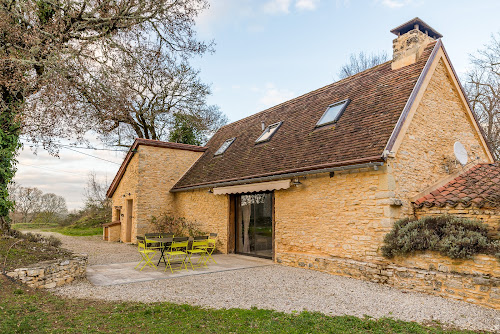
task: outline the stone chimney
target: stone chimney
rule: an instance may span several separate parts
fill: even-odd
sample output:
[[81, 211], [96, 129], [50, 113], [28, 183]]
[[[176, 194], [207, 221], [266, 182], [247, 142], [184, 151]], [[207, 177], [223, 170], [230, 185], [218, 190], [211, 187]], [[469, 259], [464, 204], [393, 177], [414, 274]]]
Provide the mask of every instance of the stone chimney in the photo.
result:
[[416, 62], [428, 44], [442, 37], [443, 36], [436, 31], [419, 18], [417, 17], [390, 31], [399, 37], [393, 40], [393, 55], [392, 68], [393, 70], [398, 69]]

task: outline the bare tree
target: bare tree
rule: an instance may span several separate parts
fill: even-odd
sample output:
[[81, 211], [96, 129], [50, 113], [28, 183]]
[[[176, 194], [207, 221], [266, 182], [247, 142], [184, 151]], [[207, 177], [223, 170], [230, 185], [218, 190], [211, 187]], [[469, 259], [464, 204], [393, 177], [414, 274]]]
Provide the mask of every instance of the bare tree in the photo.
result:
[[349, 61], [341, 67], [338, 73], [339, 79], [343, 79], [383, 63], [389, 60], [388, 54], [384, 51], [377, 54], [373, 53], [371, 54], [367, 54], [363, 52], [359, 52], [358, 54], [350, 53]]
[[[175, 124], [176, 115], [189, 116], [190, 124], [201, 136], [202, 141], [206, 141], [207, 137], [228, 120], [216, 106], [207, 105], [206, 99], [210, 93], [210, 87], [199, 80], [199, 71], [192, 69], [186, 61], [162, 52], [159, 46], [139, 42], [125, 50], [116, 50], [112, 62], [101, 64], [93, 71], [92, 75], [75, 76], [74, 86], [66, 86], [68, 96], [80, 97], [73, 100], [72, 109], [87, 113], [92, 120], [92, 128], [102, 135], [108, 143], [129, 146], [136, 137], [159, 140], [166, 140]], [[85, 69], [92, 64], [80, 63]], [[76, 69], [78, 73], [84, 72], [84, 68]], [[54, 104], [49, 101], [44, 101], [50, 105]]]
[[22, 223], [30, 223], [36, 215], [41, 211], [41, 199], [43, 192], [37, 188], [33, 187], [20, 187], [15, 198], [15, 211], [20, 214]]
[[110, 208], [110, 201], [108, 197], [107, 199], [106, 192], [109, 187], [109, 183], [107, 179], [103, 181], [99, 181], [95, 172], [93, 171], [88, 174], [87, 184], [84, 190], [85, 204], [86, 208], [90, 209], [95, 208], [99, 209], [102, 208]]
[[46, 193], [41, 196], [40, 200], [41, 212], [53, 216], [62, 216], [67, 215], [68, 211], [65, 198], [57, 195], [53, 193]]
[[[202, 54], [211, 49], [211, 45], [197, 41], [193, 26], [197, 15], [208, 6], [207, 0], [78, 0], [1, 0], [0, 5], [0, 112], [0, 140], [3, 152], [0, 167], [0, 233], [9, 229], [8, 214], [13, 205], [8, 199], [7, 187], [15, 173], [15, 160], [21, 129], [32, 141], [39, 142], [52, 153], [57, 152], [54, 138], [61, 137], [83, 141], [83, 136], [95, 119], [86, 113], [81, 113], [82, 108], [74, 109], [66, 107], [78, 103], [92, 103], [79, 100], [79, 96], [85, 95], [85, 90], [75, 97], [67, 94], [61, 87], [76, 87], [86, 90], [85, 86], [78, 86], [78, 77], [89, 76], [102, 64], [109, 64], [118, 50], [125, 50], [136, 43], [148, 41], [157, 45], [162, 52], [180, 54], [183, 59]], [[55, 96], [62, 97], [53, 104], [36, 103]], [[86, 68], [78, 65], [83, 63], [91, 63]], [[84, 73], [78, 72], [84, 68]]]
[[476, 55], [471, 56], [471, 60], [473, 67], [467, 72], [465, 82], [465, 89], [473, 111], [474, 112], [485, 135], [487, 141], [492, 151], [494, 157], [497, 162], [500, 158], [500, 32], [491, 37], [490, 43], [483, 49], [478, 51]]

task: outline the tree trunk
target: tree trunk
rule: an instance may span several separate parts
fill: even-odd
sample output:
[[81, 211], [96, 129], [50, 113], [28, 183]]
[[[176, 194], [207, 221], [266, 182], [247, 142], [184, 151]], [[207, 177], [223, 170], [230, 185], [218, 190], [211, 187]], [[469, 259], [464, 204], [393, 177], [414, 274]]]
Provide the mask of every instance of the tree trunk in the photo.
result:
[[0, 87], [2, 99], [0, 113], [0, 233], [4, 234], [10, 230], [10, 223], [9, 214], [15, 204], [9, 199], [8, 186], [12, 180], [15, 174], [16, 168], [15, 169], [17, 151], [20, 146], [19, 138], [20, 130], [18, 111], [21, 109], [24, 99], [21, 93], [12, 93], [6, 86]]

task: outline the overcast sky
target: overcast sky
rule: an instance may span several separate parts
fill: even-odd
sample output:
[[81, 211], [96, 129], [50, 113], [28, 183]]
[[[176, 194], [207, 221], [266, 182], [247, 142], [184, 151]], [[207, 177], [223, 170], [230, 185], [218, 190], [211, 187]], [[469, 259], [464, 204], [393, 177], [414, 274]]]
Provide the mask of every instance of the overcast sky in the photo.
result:
[[[201, 78], [212, 85], [213, 94], [208, 102], [218, 105], [232, 122], [335, 81], [339, 68], [348, 60], [350, 53], [386, 51], [391, 57], [393, 36], [389, 30], [417, 16], [443, 35], [443, 42], [459, 75], [466, 71], [469, 61], [469, 55], [488, 42], [492, 33], [500, 32], [498, 17], [500, 10], [500, 0], [459, 1], [429, 0], [249, 0], [209, 0], [212, 6], [198, 18], [197, 27], [200, 39], [216, 41], [216, 53], [194, 60], [193, 64], [201, 70]], [[24, 186], [35, 186], [46, 192], [52, 192], [66, 197], [69, 209], [80, 208], [84, 202], [82, 196], [88, 173], [93, 171], [102, 179], [112, 180], [124, 156], [123, 152], [79, 150], [80, 153], [63, 148], [59, 158], [50, 156], [41, 149], [35, 156], [26, 145], [19, 157], [19, 165], [15, 181]], [[83, 153], [92, 155], [107, 161], [88, 156]], [[96, 142], [96, 147], [103, 146]]]

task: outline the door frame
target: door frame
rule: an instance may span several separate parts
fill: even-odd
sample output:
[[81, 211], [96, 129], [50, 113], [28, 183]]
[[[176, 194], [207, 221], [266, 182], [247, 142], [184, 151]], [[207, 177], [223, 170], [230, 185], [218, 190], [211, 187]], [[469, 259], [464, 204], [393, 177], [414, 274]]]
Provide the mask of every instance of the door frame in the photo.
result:
[[133, 211], [133, 199], [127, 199], [126, 213], [125, 226], [125, 242], [129, 243], [132, 242], [132, 231]]
[[[230, 237], [229, 241], [230, 245], [230, 250], [236, 254], [254, 257], [275, 260], [275, 196], [274, 191], [268, 191], [264, 192], [244, 193], [231, 194], [229, 199], [231, 212], [230, 213], [231, 225], [229, 229], [230, 231]], [[271, 257], [248, 253], [238, 252], [237, 249], [237, 242], [238, 238], [237, 233], [238, 233], [237, 224], [239, 213], [239, 203], [238, 198], [242, 195], [247, 195], [256, 194], [259, 193], [269, 193], [271, 196], [271, 200], [272, 240], [272, 255]]]

